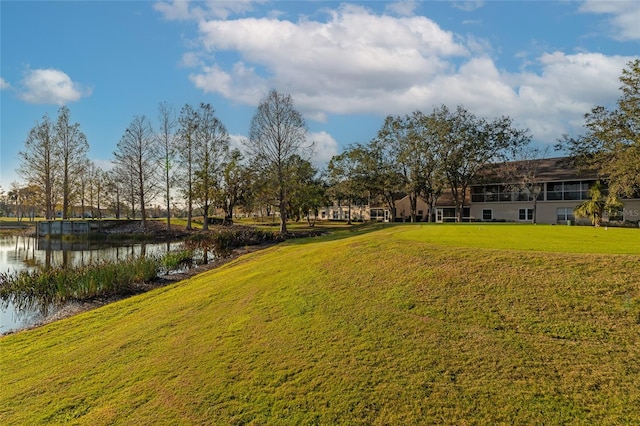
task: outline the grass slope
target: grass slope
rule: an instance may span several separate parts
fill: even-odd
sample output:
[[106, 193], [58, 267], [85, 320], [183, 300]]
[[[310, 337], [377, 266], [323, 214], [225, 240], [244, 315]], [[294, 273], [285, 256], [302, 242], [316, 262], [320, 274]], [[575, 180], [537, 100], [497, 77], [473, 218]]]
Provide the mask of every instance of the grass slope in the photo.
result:
[[[384, 424], [636, 424], [640, 422], [640, 262], [637, 230], [608, 231], [585, 228], [490, 226], [490, 231], [464, 226], [420, 226], [373, 227], [364, 232], [334, 234], [322, 239], [292, 241], [242, 258], [198, 277], [30, 331], [0, 338], [0, 424], [7, 424]], [[581, 244], [592, 241], [591, 251], [616, 251], [620, 254], [562, 253], [567, 243], [556, 239], [557, 231]], [[527, 241], [516, 241], [513, 232], [526, 236]]]

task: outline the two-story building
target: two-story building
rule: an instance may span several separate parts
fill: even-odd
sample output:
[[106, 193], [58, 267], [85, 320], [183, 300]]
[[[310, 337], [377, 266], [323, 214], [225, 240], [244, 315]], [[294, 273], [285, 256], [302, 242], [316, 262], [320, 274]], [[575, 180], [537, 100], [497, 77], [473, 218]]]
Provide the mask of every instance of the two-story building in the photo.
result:
[[[532, 160], [537, 162], [534, 174], [527, 185], [518, 184], [517, 178], [504, 178], [510, 174], [503, 172], [510, 164], [495, 165], [489, 166], [470, 189], [471, 194], [470, 215], [478, 220], [487, 221], [493, 220], [519, 222], [531, 222], [535, 219], [536, 223], [559, 224], [575, 223], [576, 219], [573, 213], [575, 207], [589, 199], [589, 190], [598, 179], [594, 174], [587, 174], [569, 165], [565, 158], [548, 158], [550, 159]], [[629, 221], [634, 222], [640, 220], [640, 194], [635, 198], [621, 200], [624, 207], [611, 216], [605, 215], [604, 222], [620, 222]], [[588, 218], [581, 218], [578, 222], [590, 223]]]

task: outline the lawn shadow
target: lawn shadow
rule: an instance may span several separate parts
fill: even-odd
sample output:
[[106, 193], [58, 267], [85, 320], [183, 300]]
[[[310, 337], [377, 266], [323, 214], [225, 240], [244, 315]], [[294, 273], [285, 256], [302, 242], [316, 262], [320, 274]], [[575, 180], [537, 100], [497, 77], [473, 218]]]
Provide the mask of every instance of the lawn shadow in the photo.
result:
[[370, 222], [365, 222], [346, 228], [329, 229], [321, 235], [317, 236], [304, 237], [296, 238], [295, 236], [284, 241], [283, 244], [292, 245], [302, 245], [312, 243], [320, 242], [335, 241], [353, 237], [363, 235], [396, 225], [392, 223]]

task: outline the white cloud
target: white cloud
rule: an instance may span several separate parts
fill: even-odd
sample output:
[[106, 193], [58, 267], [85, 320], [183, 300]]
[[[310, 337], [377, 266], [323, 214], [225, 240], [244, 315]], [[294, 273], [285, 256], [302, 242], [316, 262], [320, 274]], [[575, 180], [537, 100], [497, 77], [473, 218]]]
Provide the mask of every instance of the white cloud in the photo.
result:
[[242, 155], [246, 155], [246, 143], [247, 139], [246, 136], [242, 135], [235, 134], [231, 134], [229, 135], [230, 143], [230, 150], [238, 149], [239, 150], [244, 154]]
[[386, 5], [385, 10], [390, 13], [400, 16], [414, 16], [415, 10], [418, 6], [418, 2], [415, 0], [399, 0], [393, 2]]
[[206, 93], [218, 93], [229, 99], [242, 103], [251, 105], [256, 104], [269, 88], [265, 80], [257, 75], [252, 68], [247, 67], [240, 62], [235, 64], [230, 72], [226, 72], [216, 65], [202, 67], [200, 73], [192, 73], [189, 77], [192, 82]]
[[0, 90], [4, 90], [10, 88], [11, 86], [4, 78], [0, 77]]
[[586, 13], [610, 15], [609, 23], [615, 32], [613, 36], [618, 39], [623, 40], [640, 40], [640, 2], [636, 1], [618, 1], [586, 0], [580, 7], [580, 11]]
[[23, 90], [19, 95], [21, 99], [29, 103], [38, 104], [52, 104], [63, 105], [70, 102], [78, 101], [81, 97], [90, 95], [91, 91], [72, 81], [70, 77], [62, 71], [54, 69], [28, 69], [22, 82]]
[[114, 164], [112, 159], [92, 159], [92, 161], [96, 166], [102, 170], [107, 172], [112, 170], [114, 168]]
[[227, 19], [230, 15], [243, 14], [252, 11], [255, 3], [263, 3], [265, 0], [213, 0], [201, 1], [179, 0], [161, 1], [154, 4], [154, 9], [162, 14], [165, 19], [182, 21], [191, 20], [199, 21], [205, 19]]
[[470, 0], [468, 1], [453, 1], [452, 4], [453, 7], [464, 11], [469, 12], [476, 10], [482, 7], [483, 7], [485, 2], [481, 0]]
[[567, 55], [561, 52], [542, 55], [538, 60], [542, 67], [541, 74], [523, 73], [513, 76], [513, 85], [518, 88], [517, 104], [512, 105], [510, 114], [521, 118], [537, 137], [541, 137], [553, 142], [564, 133], [579, 132], [584, 121], [583, 115], [597, 105], [609, 105], [620, 96], [618, 88], [620, 84], [618, 79], [623, 69], [632, 58], [619, 56], [607, 56], [597, 53], [581, 53], [573, 55]]
[[[232, 20], [203, 20], [199, 22], [201, 50], [193, 53], [194, 72], [190, 76], [193, 83], [204, 92], [217, 93], [233, 101], [255, 106], [270, 88], [292, 94], [296, 107], [309, 119], [321, 122], [327, 121], [330, 114], [404, 114], [416, 109], [428, 112], [442, 103], [451, 107], [461, 104], [477, 115], [491, 117], [506, 115], [513, 117], [519, 127], [530, 127], [536, 139], [552, 143], [565, 132], [580, 132], [584, 114], [597, 104], [610, 104], [618, 98], [619, 74], [631, 58], [590, 53], [566, 54], [562, 52], [546, 53], [537, 58], [523, 57], [527, 64], [533, 64], [538, 71], [509, 72], [498, 68], [491, 57], [495, 52], [488, 40], [471, 36], [461, 37], [440, 28], [436, 23], [424, 16], [400, 17], [377, 15], [364, 7], [345, 3], [334, 10], [327, 10], [325, 20], [302, 19], [296, 22], [271, 18], [248, 18]], [[228, 51], [238, 55], [239, 60], [233, 64], [215, 62], [216, 53]], [[330, 139], [318, 137], [326, 143], [318, 156], [327, 159], [334, 146]]]
[[206, 66], [201, 59], [199, 54], [196, 52], [188, 52], [183, 54], [182, 59], [181, 57], [180, 65], [186, 68], [194, 68], [198, 66]]
[[387, 93], [406, 92], [414, 85], [445, 71], [450, 67], [447, 58], [468, 55], [467, 49], [456, 41], [452, 33], [442, 30], [437, 24], [425, 17], [396, 18], [388, 16], [376, 16], [364, 8], [352, 5], [343, 5], [338, 10], [329, 12], [329, 19], [325, 22], [304, 20], [297, 23], [266, 18], [260, 19], [251, 18], [228, 21], [213, 20], [199, 23], [202, 45], [208, 52], [237, 51], [243, 61], [235, 64], [231, 70], [223, 70], [221, 63], [205, 66], [191, 77], [195, 84], [205, 91], [219, 93], [237, 100], [256, 105], [267, 89], [273, 87], [292, 94], [308, 115], [322, 117], [327, 113], [346, 113], [358, 108], [361, 112], [381, 109], [375, 97]]
[[314, 148], [313, 155], [311, 159], [312, 163], [318, 168], [324, 169], [332, 157], [338, 154], [339, 150], [337, 141], [328, 133], [324, 131], [319, 132], [310, 132], [306, 138], [314, 144]]

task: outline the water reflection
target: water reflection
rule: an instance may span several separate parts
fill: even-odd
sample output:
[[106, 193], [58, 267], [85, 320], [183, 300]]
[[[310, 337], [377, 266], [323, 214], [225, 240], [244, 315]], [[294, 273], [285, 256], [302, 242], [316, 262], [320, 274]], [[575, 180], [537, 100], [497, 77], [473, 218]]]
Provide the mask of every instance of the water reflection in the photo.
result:
[[[20, 236], [0, 236], [0, 273], [10, 273], [56, 267], [77, 267], [107, 260], [118, 261], [141, 256], [161, 256], [170, 251], [182, 249], [182, 242], [170, 242], [149, 244], [145, 243], [114, 246], [94, 243], [87, 241], [75, 242]], [[10, 297], [4, 300], [0, 300], [0, 334], [21, 329], [40, 322], [53, 313], [62, 308], [40, 298], [24, 295], [20, 297]], [[209, 261], [210, 257], [207, 252], [195, 260], [198, 264]]]

